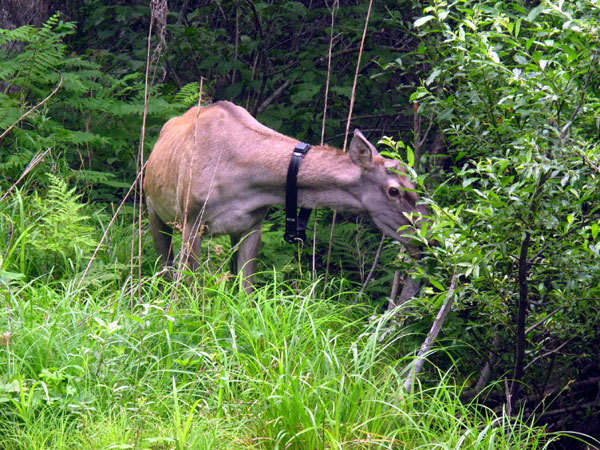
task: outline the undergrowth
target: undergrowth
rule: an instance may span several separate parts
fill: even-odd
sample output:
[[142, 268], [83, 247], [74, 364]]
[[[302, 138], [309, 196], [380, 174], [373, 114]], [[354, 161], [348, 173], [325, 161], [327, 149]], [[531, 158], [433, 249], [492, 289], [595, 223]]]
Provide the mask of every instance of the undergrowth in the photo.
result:
[[247, 296], [237, 283], [224, 280], [216, 283], [188, 274], [179, 281], [167, 282], [157, 277], [146, 278], [134, 289], [113, 283], [91, 289], [77, 289], [75, 282], [30, 283], [2, 288], [0, 371], [0, 449], [58, 449], [85, 448], [188, 449], [473, 448], [544, 448], [552, 438], [516, 418], [462, 404], [458, 398], [461, 386], [454, 386], [450, 374], [428, 374], [434, 377], [409, 396], [401, 387], [411, 363], [412, 350], [404, 344], [402, 332], [389, 333], [389, 324], [396, 312], [378, 315], [371, 306], [353, 303], [357, 292], [340, 289], [334, 297], [322, 298], [322, 282], [303, 282], [297, 288], [273, 280]]

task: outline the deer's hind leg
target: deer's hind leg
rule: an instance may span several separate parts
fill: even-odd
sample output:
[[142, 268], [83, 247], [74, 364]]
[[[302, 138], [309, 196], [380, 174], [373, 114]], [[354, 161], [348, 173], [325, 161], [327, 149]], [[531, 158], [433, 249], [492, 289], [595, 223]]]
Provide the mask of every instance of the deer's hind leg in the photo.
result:
[[186, 267], [187, 267], [194, 272], [200, 265], [201, 246], [202, 240], [201, 233], [199, 233], [202, 229], [202, 224], [198, 215], [194, 215], [190, 214], [184, 224], [182, 236], [181, 263]]
[[156, 251], [162, 262], [165, 266], [171, 266], [173, 262], [172, 241], [172, 237], [173, 229], [160, 219], [153, 206], [150, 198], [147, 198], [146, 201], [150, 225], [153, 240]]

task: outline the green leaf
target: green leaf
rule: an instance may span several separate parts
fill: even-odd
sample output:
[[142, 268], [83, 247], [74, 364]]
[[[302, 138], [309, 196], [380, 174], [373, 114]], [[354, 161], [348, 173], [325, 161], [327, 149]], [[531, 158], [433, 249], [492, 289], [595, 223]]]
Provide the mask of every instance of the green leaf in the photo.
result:
[[515, 38], [518, 38], [521, 26], [522, 20], [521, 18], [518, 18], [515, 23], [513, 34], [514, 34]]
[[352, 90], [351, 86], [333, 86], [332, 88], [331, 86], [331, 91], [350, 99], [352, 95]]
[[429, 280], [432, 285], [437, 289], [441, 291], [445, 291], [445, 287], [438, 281], [436, 279], [430, 278]]
[[488, 54], [493, 61], [498, 64], [500, 64], [500, 60], [498, 55], [491, 47], [488, 51]]
[[545, 8], [545, 4], [541, 4], [530, 11], [527, 17], [527, 20], [532, 23]]
[[525, 42], [525, 47], [528, 52], [531, 46], [535, 40], [536, 39], [535, 36], [530, 37], [532, 38], [527, 39], [526, 44]]
[[414, 151], [408, 146], [406, 146], [407, 158], [407, 163], [409, 166], [410, 167], [414, 167], [415, 158]]
[[441, 69], [437, 68], [433, 70], [433, 71], [430, 75], [425, 82], [427, 86], [434, 82], [441, 72]]
[[421, 26], [435, 18], [435, 16], [429, 15], [417, 19], [414, 23], [414, 27], [417, 28], [421, 27]]
[[318, 84], [310, 83], [304, 83], [298, 86], [296, 93], [291, 96], [291, 100], [295, 105], [309, 101], [311, 101], [317, 94], [321, 90], [322, 86]]
[[579, 56], [577, 52], [571, 46], [567, 45], [566, 45], [562, 47], [562, 49], [567, 55], [567, 59], [569, 63], [571, 63], [577, 60]]
[[470, 186], [471, 184], [480, 179], [477, 177], [470, 177], [472, 178], [463, 179], [462, 186], [464, 188]]

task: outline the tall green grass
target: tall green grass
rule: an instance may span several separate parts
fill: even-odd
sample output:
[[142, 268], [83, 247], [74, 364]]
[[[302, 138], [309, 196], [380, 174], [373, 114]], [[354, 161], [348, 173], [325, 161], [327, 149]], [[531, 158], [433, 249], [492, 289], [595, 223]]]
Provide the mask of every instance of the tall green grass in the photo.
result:
[[356, 293], [339, 289], [333, 298], [321, 298], [322, 287], [317, 283], [295, 288], [273, 281], [246, 296], [237, 284], [188, 276], [179, 282], [166, 282], [157, 278], [144, 279], [139, 290], [108, 284], [78, 290], [75, 283], [34, 283], [3, 289], [0, 331], [7, 334], [0, 349], [0, 449], [281, 449], [544, 448], [554, 438], [518, 419], [459, 402], [460, 387], [454, 386], [450, 374], [427, 373], [428, 383], [409, 395], [402, 388], [414, 349], [407, 348], [401, 332], [390, 332], [391, 313], [378, 315], [370, 306], [354, 304]]

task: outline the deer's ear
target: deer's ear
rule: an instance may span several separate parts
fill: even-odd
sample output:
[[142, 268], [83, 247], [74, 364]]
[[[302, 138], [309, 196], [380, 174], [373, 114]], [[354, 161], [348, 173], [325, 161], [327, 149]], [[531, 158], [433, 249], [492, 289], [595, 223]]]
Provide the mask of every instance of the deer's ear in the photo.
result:
[[349, 151], [349, 155], [352, 161], [364, 169], [369, 169], [373, 167], [373, 156], [379, 154], [375, 148], [364, 136], [358, 129], [354, 129], [354, 136], [350, 142]]

